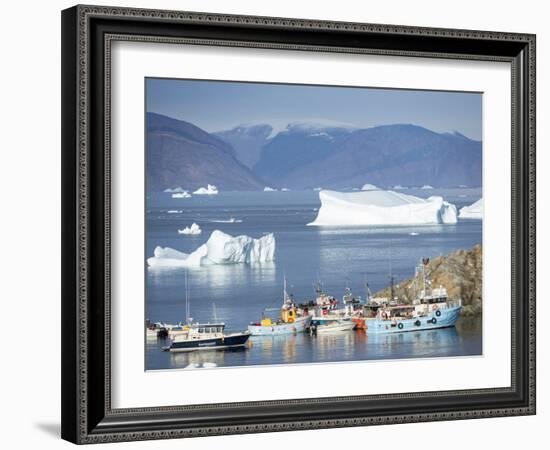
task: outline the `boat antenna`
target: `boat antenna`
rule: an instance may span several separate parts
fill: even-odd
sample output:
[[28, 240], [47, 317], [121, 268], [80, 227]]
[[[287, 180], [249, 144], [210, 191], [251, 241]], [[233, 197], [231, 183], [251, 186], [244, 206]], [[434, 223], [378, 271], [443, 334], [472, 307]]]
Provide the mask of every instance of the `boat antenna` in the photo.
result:
[[218, 323], [218, 320], [216, 306], [214, 302], [213, 304], [213, 311], [214, 319], [215, 323]]
[[395, 292], [394, 281], [395, 277], [391, 274], [389, 275], [390, 285], [390, 301], [393, 301], [395, 297]]
[[368, 282], [367, 278], [365, 276], [365, 286], [366, 292], [365, 299], [365, 303], [369, 304], [371, 297], [371, 293]]
[[186, 268], [185, 273], [185, 297], [186, 301], [185, 306], [185, 312], [186, 324], [190, 323], [189, 322], [189, 296], [188, 277], [188, 272]]

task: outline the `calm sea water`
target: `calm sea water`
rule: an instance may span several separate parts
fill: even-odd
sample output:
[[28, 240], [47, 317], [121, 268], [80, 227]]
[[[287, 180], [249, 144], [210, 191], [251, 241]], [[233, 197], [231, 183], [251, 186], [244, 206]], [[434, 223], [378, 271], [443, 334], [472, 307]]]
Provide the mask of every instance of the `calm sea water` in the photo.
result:
[[[320, 204], [317, 191], [297, 192], [222, 192], [214, 196], [194, 196], [189, 199], [172, 199], [170, 194], [152, 194], [147, 201], [147, 226], [146, 255], [151, 256], [156, 245], [171, 247], [189, 254], [207, 240], [211, 232], [217, 229], [235, 236], [244, 234], [257, 238], [268, 232], [274, 233], [276, 241], [276, 262], [252, 265], [213, 266], [188, 269], [191, 317], [200, 322], [219, 320], [225, 322], [227, 331], [241, 331], [252, 321], [257, 321], [265, 308], [278, 308], [282, 302], [283, 276], [287, 277], [287, 288], [298, 302], [314, 299], [314, 283], [321, 281], [327, 293], [341, 298], [347, 285], [355, 294], [365, 296], [365, 279], [373, 292], [387, 286], [390, 272], [399, 280], [413, 276], [415, 264], [423, 256], [435, 257], [458, 249], [468, 249], [482, 241], [482, 221], [460, 221], [455, 225], [404, 227], [352, 227], [322, 228], [305, 226], [315, 218]], [[481, 319], [465, 321], [461, 319], [455, 328], [373, 337], [357, 331], [313, 337], [305, 335], [251, 338], [251, 347], [239, 350], [172, 354], [159, 350], [165, 343], [150, 340], [146, 344], [146, 369], [165, 369], [212, 362], [220, 366], [349, 361], [369, 359], [477, 355], [481, 354]], [[185, 269], [149, 269], [147, 270], [146, 297], [146, 317], [152, 321], [177, 322], [185, 320]], [[441, 190], [404, 191], [419, 196], [440, 195], [460, 207], [474, 202], [482, 195], [478, 189]], [[177, 229], [198, 223], [203, 233], [197, 236], [178, 235]], [[231, 217], [243, 221], [235, 223], [226, 223]]]

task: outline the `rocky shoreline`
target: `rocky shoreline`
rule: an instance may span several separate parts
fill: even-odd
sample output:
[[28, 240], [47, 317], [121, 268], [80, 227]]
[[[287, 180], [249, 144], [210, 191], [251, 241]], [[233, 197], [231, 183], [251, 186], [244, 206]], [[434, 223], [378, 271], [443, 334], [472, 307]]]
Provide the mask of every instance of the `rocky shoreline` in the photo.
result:
[[[477, 245], [469, 250], [460, 250], [441, 256], [429, 260], [428, 267], [433, 288], [441, 286], [447, 289], [450, 300], [462, 298], [463, 307], [462, 316], [480, 316], [482, 311], [482, 245]], [[407, 303], [412, 302], [416, 295], [415, 284], [415, 278], [410, 278], [399, 282], [395, 287], [396, 296]], [[390, 291], [389, 287], [375, 293], [374, 297], [390, 297]]]

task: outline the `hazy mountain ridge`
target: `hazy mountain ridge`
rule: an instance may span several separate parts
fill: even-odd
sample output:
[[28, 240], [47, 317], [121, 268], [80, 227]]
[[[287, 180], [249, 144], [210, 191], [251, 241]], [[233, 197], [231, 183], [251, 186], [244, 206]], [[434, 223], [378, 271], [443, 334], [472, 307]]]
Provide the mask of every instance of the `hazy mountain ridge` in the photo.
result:
[[213, 133], [214, 135], [232, 146], [234, 150], [236, 158], [247, 167], [252, 169], [259, 160], [261, 156], [262, 148], [266, 145], [273, 130], [272, 126], [265, 124], [258, 125], [241, 125], [229, 130]]
[[160, 191], [178, 186], [192, 190], [209, 183], [217, 185], [221, 190], [262, 190], [266, 185], [279, 188], [304, 189], [321, 187], [340, 190], [360, 187], [367, 182], [385, 188], [396, 185], [417, 186], [452, 187], [462, 185], [473, 187], [481, 186], [482, 170], [482, 144], [459, 133], [437, 133], [418, 126], [407, 124], [386, 125], [363, 129], [357, 129], [319, 124], [291, 123], [283, 130], [276, 133], [270, 124], [242, 125], [229, 130], [209, 133], [190, 123], [154, 113], [147, 113], [147, 157], [148, 191]]
[[[319, 186], [336, 189], [359, 187], [366, 182], [386, 187], [398, 184], [409, 186], [421, 186], [427, 184], [437, 187], [449, 187], [461, 185], [480, 186], [482, 173], [481, 160], [481, 142], [470, 139], [459, 133], [437, 133], [421, 127], [407, 124], [387, 125], [364, 129], [292, 125], [268, 140], [260, 151], [259, 161], [253, 166], [254, 173], [273, 186], [301, 189]], [[238, 131], [242, 135], [248, 132], [242, 128]], [[225, 133], [216, 133], [222, 139]], [[238, 148], [238, 141], [231, 141]], [[254, 157], [258, 157], [258, 147]]]
[[230, 144], [190, 123], [154, 113], [147, 113], [147, 191], [161, 191], [165, 189], [180, 186], [185, 189], [194, 190], [209, 183], [215, 185], [222, 190], [259, 190], [266, 186], [246, 166], [236, 159], [234, 150]]

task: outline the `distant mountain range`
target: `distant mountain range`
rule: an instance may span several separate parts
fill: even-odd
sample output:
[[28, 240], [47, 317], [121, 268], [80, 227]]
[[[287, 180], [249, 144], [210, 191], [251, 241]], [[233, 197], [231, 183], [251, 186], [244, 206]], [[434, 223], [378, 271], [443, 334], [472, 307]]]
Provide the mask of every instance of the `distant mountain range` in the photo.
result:
[[367, 182], [381, 187], [430, 185], [434, 187], [481, 186], [482, 176], [482, 144], [457, 133], [437, 133], [416, 125], [400, 124], [361, 129], [303, 123], [291, 123], [282, 131], [274, 133], [271, 124], [241, 126], [211, 134], [189, 123], [149, 112], [148, 117], [148, 190], [155, 191], [177, 186], [191, 189], [208, 183], [217, 185], [221, 190], [257, 190], [269, 186], [277, 188], [308, 189], [319, 187], [335, 189], [359, 188]]

